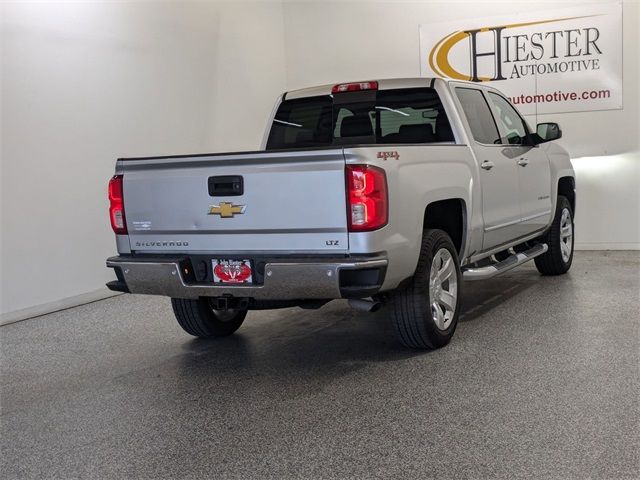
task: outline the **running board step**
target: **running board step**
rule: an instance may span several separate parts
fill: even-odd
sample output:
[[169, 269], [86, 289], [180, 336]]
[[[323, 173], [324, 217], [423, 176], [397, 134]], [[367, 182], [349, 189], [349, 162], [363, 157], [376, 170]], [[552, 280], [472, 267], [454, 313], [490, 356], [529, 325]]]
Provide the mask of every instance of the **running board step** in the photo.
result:
[[500, 262], [484, 267], [463, 269], [463, 279], [468, 281], [481, 280], [487, 279], [498, 275], [510, 270], [531, 260], [540, 255], [544, 254], [548, 249], [548, 244], [538, 244], [530, 249], [523, 252], [512, 255]]

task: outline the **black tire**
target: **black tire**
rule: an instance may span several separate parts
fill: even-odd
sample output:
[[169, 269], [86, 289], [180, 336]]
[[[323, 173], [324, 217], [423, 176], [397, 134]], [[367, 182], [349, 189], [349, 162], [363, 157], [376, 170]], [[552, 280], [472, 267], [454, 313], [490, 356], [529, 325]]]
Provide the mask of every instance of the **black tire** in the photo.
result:
[[[534, 259], [536, 267], [541, 274], [546, 275], [558, 275], [566, 273], [571, 267], [573, 257], [574, 235], [573, 212], [569, 200], [563, 196], [558, 196], [555, 215], [550, 229], [540, 238], [540, 242], [548, 244], [548, 251], [544, 254], [539, 256]], [[563, 222], [563, 215], [566, 209], [568, 213], [571, 233], [571, 238], [567, 241], [563, 239], [561, 230]], [[569, 253], [567, 257], [566, 248], [560, 244], [570, 245]], [[563, 247], [565, 251], [563, 255]]]
[[[406, 347], [422, 349], [435, 349], [444, 346], [451, 340], [457, 325], [459, 314], [460, 289], [462, 282], [461, 272], [456, 248], [450, 238], [443, 230], [429, 229], [423, 232], [421, 251], [416, 270], [411, 282], [406, 288], [394, 292], [390, 298], [390, 303], [393, 325], [395, 333], [400, 342]], [[431, 301], [433, 288], [430, 282], [430, 277], [434, 256], [438, 254], [442, 248], [448, 251], [453, 262], [453, 267], [455, 271], [455, 298], [453, 314], [448, 323], [444, 322], [441, 329], [436, 323], [435, 314]], [[452, 283], [448, 283], [448, 288], [452, 289]], [[443, 286], [439, 292], [445, 291]], [[441, 260], [440, 255], [436, 261]], [[436, 292], [434, 295], [441, 295]]]
[[189, 334], [200, 338], [219, 337], [227, 336], [233, 334], [242, 324], [247, 314], [247, 310], [240, 310], [224, 312], [214, 310], [211, 306], [209, 299], [204, 296], [196, 300], [192, 299], [186, 299], [172, 298], [171, 301], [175, 316], [180, 326]]

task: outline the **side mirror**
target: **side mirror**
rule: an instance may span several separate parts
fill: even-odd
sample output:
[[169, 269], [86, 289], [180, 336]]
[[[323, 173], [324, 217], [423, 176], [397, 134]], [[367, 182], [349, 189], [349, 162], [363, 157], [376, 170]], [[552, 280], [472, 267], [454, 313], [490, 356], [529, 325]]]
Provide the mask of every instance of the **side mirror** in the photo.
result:
[[553, 122], [549, 122], [547, 123], [541, 123], [537, 125], [536, 134], [538, 141], [535, 143], [542, 143], [551, 141], [556, 140], [562, 137], [562, 132], [558, 124]]

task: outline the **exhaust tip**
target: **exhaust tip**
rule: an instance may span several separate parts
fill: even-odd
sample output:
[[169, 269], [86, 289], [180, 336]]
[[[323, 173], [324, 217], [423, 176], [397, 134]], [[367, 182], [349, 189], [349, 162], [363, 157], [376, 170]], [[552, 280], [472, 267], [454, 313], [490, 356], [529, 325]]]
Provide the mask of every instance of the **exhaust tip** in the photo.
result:
[[382, 303], [378, 301], [366, 299], [349, 299], [348, 301], [351, 308], [359, 311], [368, 312], [372, 313], [378, 311], [382, 307]]

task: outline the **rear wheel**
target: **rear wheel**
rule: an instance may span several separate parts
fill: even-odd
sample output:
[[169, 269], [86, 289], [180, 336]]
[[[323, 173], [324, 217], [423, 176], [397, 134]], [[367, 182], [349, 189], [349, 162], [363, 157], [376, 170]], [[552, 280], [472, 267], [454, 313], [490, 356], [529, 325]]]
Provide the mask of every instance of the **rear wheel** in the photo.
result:
[[458, 301], [460, 295], [461, 273], [456, 249], [448, 235], [442, 230], [430, 229], [424, 231], [420, 256], [414, 277], [407, 288], [394, 293], [390, 299], [394, 331], [402, 344], [410, 348], [433, 349], [446, 345], [452, 337], [456, 328], [459, 315]]
[[571, 266], [573, 257], [574, 237], [573, 233], [574, 231], [573, 214], [570, 202], [565, 196], [558, 196], [556, 210], [554, 220], [548, 232], [540, 238], [540, 241], [548, 245], [548, 251], [544, 254], [539, 256], [534, 259], [537, 269], [544, 275], [557, 275], [566, 273]]
[[191, 335], [202, 338], [227, 336], [233, 334], [242, 324], [247, 314], [247, 310], [234, 309], [224, 310], [218, 310], [214, 309], [210, 298], [202, 297], [196, 300], [192, 299], [182, 299], [172, 298], [171, 300], [174, 313], [179, 324], [185, 331]]

